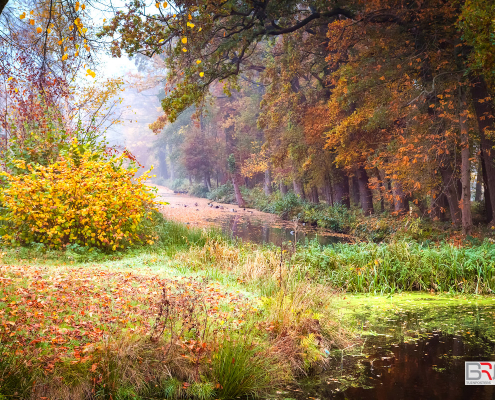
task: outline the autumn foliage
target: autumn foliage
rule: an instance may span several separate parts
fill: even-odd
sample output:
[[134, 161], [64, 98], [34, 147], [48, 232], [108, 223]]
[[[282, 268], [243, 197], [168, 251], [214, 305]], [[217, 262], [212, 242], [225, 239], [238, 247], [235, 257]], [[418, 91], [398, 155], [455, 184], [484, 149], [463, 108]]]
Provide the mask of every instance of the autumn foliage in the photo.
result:
[[138, 178], [134, 179], [137, 169], [132, 164], [127, 169], [124, 165], [125, 154], [117, 157], [103, 157], [97, 153], [88, 150], [84, 151], [75, 141], [67, 154], [51, 165], [28, 164], [22, 160], [17, 161], [16, 167], [25, 173], [21, 174], [2, 173], [8, 185], [1, 195], [1, 201], [5, 210], [1, 218], [6, 224], [2, 237], [5, 242], [15, 244], [42, 243], [48, 247], [58, 249], [70, 244], [92, 247], [108, 250], [122, 249], [130, 245], [144, 243], [153, 244], [154, 238], [143, 230], [143, 222], [150, 217], [152, 210], [158, 205], [154, 201], [154, 194], [148, 191], [144, 183], [149, 176], [147, 172]]

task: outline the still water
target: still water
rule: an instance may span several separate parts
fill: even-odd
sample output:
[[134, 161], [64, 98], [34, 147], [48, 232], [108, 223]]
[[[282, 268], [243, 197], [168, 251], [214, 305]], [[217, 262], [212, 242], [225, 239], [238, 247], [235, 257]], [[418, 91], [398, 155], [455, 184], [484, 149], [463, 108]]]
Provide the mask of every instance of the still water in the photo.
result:
[[350, 306], [359, 310], [348, 314], [344, 319], [360, 332], [362, 340], [360, 347], [332, 355], [329, 369], [311, 380], [302, 380], [299, 385], [284, 393], [284, 398], [308, 399], [374, 399], [378, 400], [397, 399], [411, 400], [430, 399], [465, 400], [495, 399], [495, 386], [466, 386], [464, 382], [464, 361], [495, 361], [495, 301], [484, 298], [480, 304], [477, 300], [445, 301], [434, 299], [418, 299], [414, 297], [394, 305], [380, 303], [369, 306]]
[[273, 218], [270, 222], [264, 221], [258, 217], [253, 217], [226, 215], [219, 218], [212, 218], [208, 219], [209, 222], [220, 227], [225, 234], [235, 238], [256, 243], [271, 243], [280, 246], [283, 242], [296, 241], [303, 244], [306, 240], [317, 239], [321, 246], [348, 240], [343, 236], [330, 231], [321, 229], [315, 229], [309, 226], [298, 223], [283, 221], [277, 218], [274, 223]]

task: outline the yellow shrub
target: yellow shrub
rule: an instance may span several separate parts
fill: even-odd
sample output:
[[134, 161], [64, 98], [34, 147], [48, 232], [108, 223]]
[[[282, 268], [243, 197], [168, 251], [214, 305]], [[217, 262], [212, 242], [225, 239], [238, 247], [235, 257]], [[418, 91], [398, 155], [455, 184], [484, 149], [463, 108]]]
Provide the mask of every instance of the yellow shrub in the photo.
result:
[[147, 191], [144, 181], [149, 177], [148, 172], [134, 180], [136, 168], [126, 168], [122, 167], [123, 156], [111, 159], [104, 159], [97, 154], [88, 151], [80, 154], [75, 143], [69, 155], [46, 167], [41, 165], [31, 166], [22, 161], [17, 161], [16, 166], [24, 170], [26, 174], [14, 175], [4, 172], [8, 185], [0, 195], [0, 199], [5, 211], [1, 217], [11, 229], [3, 234], [4, 241], [14, 244], [42, 243], [52, 248], [60, 248], [67, 244], [75, 243], [79, 245], [114, 250], [136, 243], [153, 243], [153, 238], [142, 230], [142, 224], [146, 218], [150, 218], [151, 210], [158, 204], [154, 202], [155, 195]]

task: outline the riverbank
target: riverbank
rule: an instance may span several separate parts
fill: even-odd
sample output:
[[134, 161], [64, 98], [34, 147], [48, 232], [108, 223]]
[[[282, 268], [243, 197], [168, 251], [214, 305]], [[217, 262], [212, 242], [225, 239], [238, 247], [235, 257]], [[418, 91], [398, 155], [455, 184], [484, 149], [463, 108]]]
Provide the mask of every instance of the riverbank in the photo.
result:
[[[458, 245], [480, 243], [485, 239], [495, 239], [495, 231], [486, 226], [481, 204], [477, 203], [473, 205], [472, 213], [474, 222], [472, 233], [467, 237], [463, 236], [460, 227], [436, 218], [432, 220], [427, 210], [419, 208], [415, 202], [410, 202], [409, 212], [398, 215], [394, 210], [379, 203], [374, 204], [374, 214], [365, 216], [357, 203], [350, 208], [337, 204], [330, 205], [320, 201], [316, 203], [302, 199], [298, 196], [291, 192], [285, 194], [275, 191], [267, 196], [260, 187], [248, 188], [242, 185], [241, 190], [244, 199], [251, 209], [260, 211], [267, 215], [276, 215], [281, 221], [287, 221], [292, 224], [295, 220], [301, 228], [317, 228], [325, 232], [331, 232], [353, 242], [363, 241], [376, 243], [403, 240], [417, 241], [421, 243], [449, 241]], [[180, 193], [190, 193], [190, 197], [199, 196], [224, 204], [226, 209], [236, 207], [233, 186], [229, 183], [220, 186], [208, 192], [204, 190], [197, 190], [201, 186], [190, 185], [184, 181], [162, 182]]]
[[[93, 261], [83, 261], [85, 254], [80, 254], [79, 262], [74, 251], [59, 252], [36, 249], [6, 249], [2, 254], [0, 301], [0, 395], [24, 398], [82, 399], [91, 398], [192, 398], [202, 400], [266, 395], [292, 382], [299, 376], [320, 368], [328, 363], [328, 354], [335, 349], [345, 347], [356, 338], [338, 324], [333, 304], [334, 294], [318, 283], [305, 280], [283, 263], [277, 272], [272, 267], [279, 262], [277, 253], [270, 254], [262, 249], [249, 253], [212, 232], [191, 229], [168, 221], [163, 227], [161, 246], [148, 247], [118, 256], [101, 255]], [[217, 268], [213, 258], [223, 259]]]
[[[364, 337], [358, 317], [346, 318], [347, 310], [354, 312], [367, 305], [383, 303], [360, 321], [396, 316], [397, 307], [384, 307], [390, 294], [411, 290], [422, 290], [426, 297], [454, 299], [460, 295], [491, 293], [495, 266], [494, 246], [489, 243], [470, 248], [403, 243], [385, 244], [338, 244], [324, 248], [315, 242], [304, 245], [286, 244], [281, 247], [234, 241], [210, 230], [200, 230], [169, 221], [158, 222], [160, 238], [155, 245], [123, 253], [101, 254], [50, 251], [34, 248], [3, 249], [2, 256], [0, 302], [2, 370], [1, 394], [24, 393], [25, 398], [60, 398], [93, 396], [97, 398], [188, 397], [204, 400], [248, 395], [259, 396], [271, 394], [300, 378], [338, 365], [338, 354], [361, 346]], [[368, 296], [353, 299], [356, 292], [382, 294], [378, 297]], [[248, 382], [242, 388], [238, 382]]]

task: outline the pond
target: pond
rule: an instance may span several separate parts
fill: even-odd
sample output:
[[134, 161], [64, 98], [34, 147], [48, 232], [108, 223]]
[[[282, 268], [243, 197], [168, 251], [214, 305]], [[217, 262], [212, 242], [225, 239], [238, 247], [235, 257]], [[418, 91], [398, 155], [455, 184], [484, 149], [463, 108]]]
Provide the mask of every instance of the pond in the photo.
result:
[[362, 345], [332, 355], [329, 369], [315, 378], [302, 380], [297, 388], [293, 388], [284, 394], [284, 398], [309, 399], [346, 399], [350, 400], [367, 399], [393, 399], [416, 400], [425, 399], [474, 400], [495, 398], [495, 386], [465, 386], [465, 361], [495, 361], [495, 299], [489, 298], [475, 299], [442, 299], [437, 296], [421, 297], [425, 295], [403, 295], [391, 301], [376, 297], [352, 296], [342, 317], [345, 322], [359, 331], [362, 338]]
[[297, 224], [279, 219], [268, 221], [264, 221], [257, 216], [231, 215], [225, 215], [219, 218], [212, 218], [207, 220], [220, 227], [224, 233], [232, 237], [247, 241], [258, 243], [271, 243], [280, 246], [283, 242], [295, 241], [302, 243], [308, 240], [312, 240], [317, 239], [321, 245], [326, 245], [343, 241], [346, 238], [333, 232], [320, 229], [317, 230], [297, 222]]

